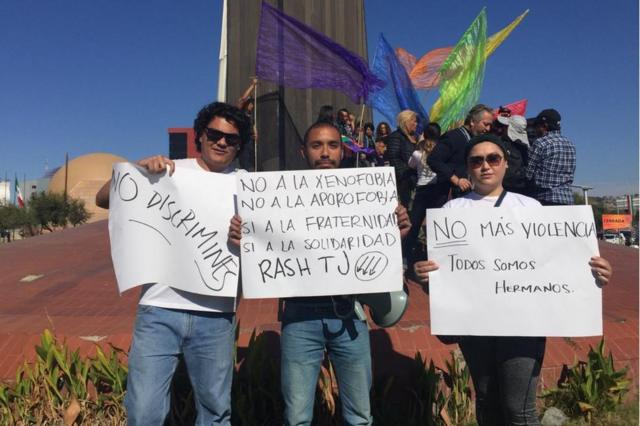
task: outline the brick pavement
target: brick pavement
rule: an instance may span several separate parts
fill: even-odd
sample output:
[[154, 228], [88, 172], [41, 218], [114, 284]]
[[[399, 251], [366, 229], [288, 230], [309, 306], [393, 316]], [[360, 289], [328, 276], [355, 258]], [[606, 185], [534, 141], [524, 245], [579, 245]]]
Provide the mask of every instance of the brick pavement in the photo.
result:
[[[92, 354], [95, 346], [91, 340], [99, 340], [102, 345], [109, 343], [125, 349], [129, 346], [138, 292], [133, 290], [119, 296], [109, 254], [108, 232], [106, 220], [80, 227], [0, 246], [0, 290], [4, 296], [0, 299], [0, 379], [12, 379], [18, 366], [25, 360], [33, 360], [35, 346], [44, 328], [49, 328], [73, 348], [80, 348], [82, 353]], [[601, 253], [613, 263], [615, 272], [613, 281], [604, 292], [604, 332], [608, 348], [612, 351], [617, 364], [631, 366], [636, 391], [638, 379], [638, 250], [601, 242]], [[406, 371], [417, 350], [441, 368], [456, 345], [444, 345], [429, 332], [428, 296], [416, 285], [410, 283], [410, 306], [402, 321], [395, 327], [388, 329], [372, 328], [371, 337], [376, 375], [383, 375]], [[571, 365], [576, 357], [584, 359], [590, 345], [596, 346], [600, 338], [549, 338], [543, 368], [543, 383], [549, 387], [555, 384], [563, 364]], [[239, 348], [246, 346], [252, 331], [278, 331], [277, 302], [273, 300], [242, 300], [238, 308]], [[27, 275], [42, 276], [30, 282], [20, 282]]]

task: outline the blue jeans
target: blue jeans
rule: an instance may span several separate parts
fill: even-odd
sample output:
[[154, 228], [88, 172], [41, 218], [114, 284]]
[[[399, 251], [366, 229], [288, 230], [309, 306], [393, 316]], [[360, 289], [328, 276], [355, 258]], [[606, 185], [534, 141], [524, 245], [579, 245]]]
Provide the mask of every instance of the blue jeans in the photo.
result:
[[179, 354], [183, 354], [194, 393], [197, 412], [196, 425], [230, 425], [231, 409], [230, 395], [233, 370], [233, 355], [235, 320], [235, 314], [176, 310], [144, 305], [139, 305], [135, 325], [133, 339], [128, 361], [129, 369], [125, 402], [129, 426], [144, 425], [162, 425], [168, 413], [170, 402], [170, 384], [177, 365]]
[[353, 318], [343, 320], [336, 317], [331, 305], [287, 303], [284, 310], [281, 338], [281, 383], [285, 407], [284, 422], [286, 426], [311, 425], [315, 395], [320, 368], [326, 348], [336, 374], [345, 425], [370, 425], [372, 421], [370, 409], [370, 392], [372, 381], [369, 331], [366, 322]]

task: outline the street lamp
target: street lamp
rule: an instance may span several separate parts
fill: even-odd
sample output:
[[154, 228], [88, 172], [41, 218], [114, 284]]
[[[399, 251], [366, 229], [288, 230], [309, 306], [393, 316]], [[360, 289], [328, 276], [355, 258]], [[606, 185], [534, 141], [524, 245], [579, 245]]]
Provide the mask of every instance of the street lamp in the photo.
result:
[[594, 189], [593, 187], [578, 185], [571, 185], [572, 187], [581, 189], [583, 192], [584, 204], [587, 205], [588, 205], [588, 191]]

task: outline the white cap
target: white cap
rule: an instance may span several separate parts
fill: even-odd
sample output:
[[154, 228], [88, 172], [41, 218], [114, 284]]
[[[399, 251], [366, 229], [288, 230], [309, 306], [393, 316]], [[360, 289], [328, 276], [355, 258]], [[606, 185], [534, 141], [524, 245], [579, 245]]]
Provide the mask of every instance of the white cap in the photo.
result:
[[527, 123], [526, 119], [522, 116], [518, 115], [512, 115], [508, 117], [499, 115], [496, 120], [507, 127], [507, 134], [511, 140], [520, 140], [523, 144], [529, 145], [529, 142], [527, 134]]

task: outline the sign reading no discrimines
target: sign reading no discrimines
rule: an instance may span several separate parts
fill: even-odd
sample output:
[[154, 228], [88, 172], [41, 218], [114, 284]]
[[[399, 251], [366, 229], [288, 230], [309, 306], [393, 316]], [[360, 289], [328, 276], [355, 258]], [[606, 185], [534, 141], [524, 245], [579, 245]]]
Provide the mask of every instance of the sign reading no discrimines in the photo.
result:
[[588, 263], [591, 257], [598, 254], [595, 225], [591, 208], [587, 205], [566, 207], [431, 209], [427, 211], [427, 238], [429, 258], [438, 262], [440, 270], [430, 273], [430, 305], [432, 333], [438, 335], [536, 336], [590, 336], [602, 334], [602, 308], [601, 293]]
[[235, 297], [237, 293], [239, 262], [237, 254], [230, 251], [227, 244], [229, 222], [234, 213], [235, 176], [180, 168], [170, 178], [165, 172], [161, 175], [150, 175], [130, 163], [119, 163], [114, 165], [110, 194], [109, 228], [112, 258], [120, 292], [142, 284], [158, 283], [182, 290], [207, 295]]
[[243, 232], [241, 246], [243, 289], [243, 296], [249, 298], [261, 298], [355, 294], [394, 291], [402, 289], [401, 243], [395, 213], [398, 204], [394, 172], [392, 168], [317, 170], [237, 174], [238, 194], [238, 210], [243, 222]]

